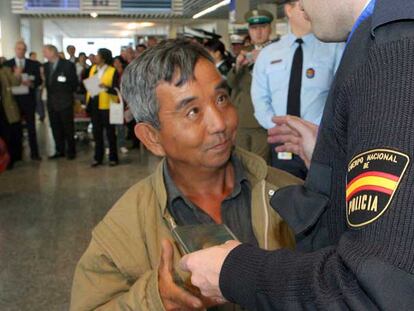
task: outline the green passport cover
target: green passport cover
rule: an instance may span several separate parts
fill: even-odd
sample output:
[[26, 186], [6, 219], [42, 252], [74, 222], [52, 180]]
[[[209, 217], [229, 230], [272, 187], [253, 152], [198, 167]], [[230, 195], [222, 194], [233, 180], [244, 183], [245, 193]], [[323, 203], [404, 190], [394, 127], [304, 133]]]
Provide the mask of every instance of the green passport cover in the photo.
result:
[[206, 224], [202, 225], [195, 225], [179, 226], [175, 227], [172, 231], [174, 238], [178, 243], [183, 254], [187, 254], [210, 247], [222, 244], [230, 240], [238, 240], [235, 236], [227, 226], [223, 224]]

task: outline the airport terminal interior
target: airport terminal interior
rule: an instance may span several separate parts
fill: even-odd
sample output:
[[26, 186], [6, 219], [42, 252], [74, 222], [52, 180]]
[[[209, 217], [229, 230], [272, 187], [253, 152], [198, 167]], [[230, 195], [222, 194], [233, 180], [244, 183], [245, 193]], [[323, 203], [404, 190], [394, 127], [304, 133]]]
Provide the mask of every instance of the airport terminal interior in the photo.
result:
[[332, 6], [319, 0], [0, 0], [0, 311], [129, 310], [152, 311], [191, 310], [336, 310], [332, 305], [342, 310], [410, 310], [413, 306], [413, 263], [412, 154], [414, 42], [414, 4], [401, 0], [381, 0], [332, 0]]
[[[71, 162], [66, 159], [47, 159], [56, 151], [47, 114], [42, 119], [36, 114], [37, 137], [41, 161], [31, 160], [27, 129], [23, 133], [23, 159], [0, 175], [0, 310], [9, 311], [38, 310], [68, 310], [73, 276], [76, 264], [90, 241], [92, 230], [127, 189], [153, 172], [159, 162], [144, 146], [128, 140], [119, 157], [119, 166], [111, 167], [106, 164], [97, 169], [90, 167], [93, 155], [93, 138], [92, 131], [81, 117], [75, 119], [77, 158]], [[66, 47], [72, 44], [76, 49], [76, 56], [82, 51], [88, 56], [95, 53], [101, 48], [109, 48], [114, 56], [121, 55], [121, 51], [133, 51], [138, 44], [147, 44], [149, 37], [159, 40], [181, 36], [197, 36], [205, 40], [205, 32], [220, 35], [227, 48], [231, 48], [230, 35], [239, 33], [246, 34], [246, 24], [243, 16], [251, 8], [267, 9], [277, 16], [278, 9], [274, 1], [264, 0], [234, 1], [237, 6], [237, 14], [231, 22], [229, 4], [214, 0], [166, 0], [160, 1], [122, 0], [80, 0], [58, 1], [6, 0], [0, 2], [0, 56], [10, 59], [15, 56], [15, 45], [18, 40], [23, 40], [27, 46], [26, 57], [32, 52], [36, 52], [38, 61], [44, 62], [42, 49], [45, 44], [52, 44], [68, 58]], [[286, 22], [282, 16], [273, 23], [273, 37], [286, 31]], [[208, 12], [198, 18], [193, 17], [207, 8]]]

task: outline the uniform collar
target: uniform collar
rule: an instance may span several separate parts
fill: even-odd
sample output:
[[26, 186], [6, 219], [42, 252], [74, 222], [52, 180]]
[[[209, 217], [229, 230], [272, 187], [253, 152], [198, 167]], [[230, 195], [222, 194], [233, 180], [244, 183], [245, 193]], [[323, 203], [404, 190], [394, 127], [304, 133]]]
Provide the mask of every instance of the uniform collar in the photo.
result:
[[[289, 32], [287, 38], [288, 39], [288, 43], [289, 47], [291, 47], [295, 45], [298, 38], [290, 31]], [[315, 39], [315, 36], [311, 33], [309, 33], [301, 38], [306, 46], [306, 44], [308, 44], [312, 43]]]
[[354, 24], [353, 28], [352, 28], [351, 32], [348, 37], [347, 42], [348, 44], [351, 39], [354, 33], [361, 23], [371, 16], [373, 14], [376, 3], [376, 0], [368, 0], [363, 10], [358, 18]]
[[381, 26], [392, 22], [404, 20], [414, 20], [414, 6], [412, 0], [376, 0], [376, 4], [372, 18], [371, 32], [374, 37], [377, 28]]

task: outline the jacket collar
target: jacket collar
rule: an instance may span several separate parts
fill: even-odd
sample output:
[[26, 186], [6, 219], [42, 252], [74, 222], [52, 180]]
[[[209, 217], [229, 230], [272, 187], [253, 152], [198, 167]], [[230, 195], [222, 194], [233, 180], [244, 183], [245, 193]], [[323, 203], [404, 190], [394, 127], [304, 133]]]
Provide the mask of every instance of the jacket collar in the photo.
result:
[[414, 20], [414, 5], [412, 0], [376, 0], [376, 4], [372, 18], [372, 22], [371, 31], [372, 35], [375, 36], [375, 30], [379, 27], [386, 24], [393, 22], [404, 20]]
[[[235, 147], [235, 152], [242, 164], [242, 166], [245, 170], [245, 174], [251, 185], [252, 189], [262, 180], [266, 178], [268, 172], [268, 168], [266, 162], [260, 157], [237, 147]], [[165, 184], [164, 179], [164, 165], [165, 159], [162, 159], [158, 165], [155, 172], [152, 176], [152, 185], [156, 195], [160, 204], [161, 213], [164, 217], [166, 213], [167, 201], [167, 193]]]

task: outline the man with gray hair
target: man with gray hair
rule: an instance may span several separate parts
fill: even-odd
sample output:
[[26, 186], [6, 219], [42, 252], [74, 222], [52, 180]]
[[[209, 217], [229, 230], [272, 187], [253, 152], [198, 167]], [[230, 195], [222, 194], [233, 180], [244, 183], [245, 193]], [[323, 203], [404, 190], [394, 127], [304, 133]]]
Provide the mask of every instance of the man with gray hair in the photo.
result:
[[[173, 239], [172, 231], [182, 227], [191, 228], [190, 240], [197, 232], [196, 228], [224, 223], [239, 240], [266, 249], [274, 249], [293, 246], [289, 230], [277, 213], [270, 208], [268, 199], [278, 188], [301, 182], [287, 173], [268, 167], [263, 159], [246, 151], [234, 147], [238, 121], [236, 109], [230, 101], [226, 83], [215, 67], [213, 59], [203, 47], [185, 40], [169, 40], [147, 50], [128, 66], [123, 76], [122, 91], [137, 121], [135, 132], [143, 144], [154, 154], [163, 158], [155, 172], [128, 190], [93, 231], [91, 243], [77, 265], [72, 289], [71, 310], [139, 310], [143, 311], [174, 310], [200, 310], [218, 303], [205, 299], [189, 288], [189, 276], [177, 268], [181, 252], [170, 243]], [[237, 305], [227, 304], [214, 310], [241, 310]]]
[[[404, 0], [301, 0], [301, 4], [310, 19], [315, 36], [325, 41], [347, 41], [346, 49], [328, 97], [307, 179], [304, 185], [282, 189], [273, 196], [272, 205], [295, 230], [298, 251], [280, 250], [269, 252], [234, 241], [192, 254], [182, 260], [181, 267], [192, 273], [192, 284], [200, 288], [202, 294], [215, 299], [225, 299], [255, 310], [412, 310], [414, 305], [414, 197], [414, 166], [410, 163], [414, 156], [413, 130], [414, 126], [414, 1]], [[315, 128], [310, 126], [308, 132]]]

